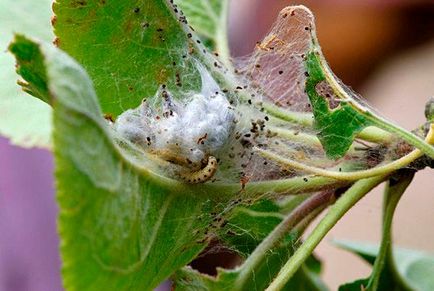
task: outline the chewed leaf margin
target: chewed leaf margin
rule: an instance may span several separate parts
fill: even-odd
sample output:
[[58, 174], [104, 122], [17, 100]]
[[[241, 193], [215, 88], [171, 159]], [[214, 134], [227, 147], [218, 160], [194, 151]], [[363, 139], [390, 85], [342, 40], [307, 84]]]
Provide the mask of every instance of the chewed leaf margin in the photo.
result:
[[[317, 91], [317, 85], [324, 81], [328, 82], [325, 75], [330, 73], [324, 70], [321, 61], [321, 56], [319, 52], [313, 50], [307, 55], [306, 62], [307, 73], [306, 88], [306, 92], [309, 97], [315, 119], [315, 127], [319, 131], [318, 136], [323, 146], [328, 157], [335, 159], [343, 157], [351, 146], [357, 134], [361, 132], [364, 128], [372, 125], [371, 123], [360, 110], [354, 107], [353, 103], [348, 100], [339, 99], [339, 105], [335, 108], [331, 108], [331, 103], [324, 96], [320, 96]], [[336, 96], [340, 93], [336, 91]], [[334, 78], [334, 76], [329, 77]]]
[[248, 58], [239, 60], [237, 66], [244, 78], [250, 82], [246, 84], [256, 90], [252, 96], [260, 96], [260, 102], [269, 113], [278, 118], [291, 123], [288, 127], [300, 125], [307, 127], [307, 131], [311, 130], [313, 120], [313, 128], [328, 158], [335, 159], [341, 158], [346, 154], [357, 135], [365, 128], [372, 125], [371, 112], [357, 101], [355, 94], [339, 81], [330, 69], [323, 55], [316, 35], [315, 18], [311, 11], [303, 5], [285, 7], [280, 13], [274, 25], [262, 42], [258, 43], [253, 52]]
[[50, 98], [46, 81], [47, 79], [43, 56], [39, 48], [34, 46], [33, 42], [21, 35], [16, 35], [13, 43], [9, 47], [10, 52], [20, 57], [20, 62], [18, 67], [17, 65], [17, 73], [26, 81], [18, 81], [24, 91], [33, 96], [38, 98], [46, 103], [51, 104]]

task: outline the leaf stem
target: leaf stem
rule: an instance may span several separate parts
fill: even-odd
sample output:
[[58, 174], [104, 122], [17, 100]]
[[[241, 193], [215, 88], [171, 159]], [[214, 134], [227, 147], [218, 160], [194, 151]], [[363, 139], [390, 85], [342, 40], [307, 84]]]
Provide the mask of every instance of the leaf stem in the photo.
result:
[[[280, 164], [296, 169], [304, 171], [308, 173], [340, 180], [354, 181], [379, 175], [386, 175], [408, 165], [424, 154], [420, 149], [416, 149], [401, 158], [387, 164], [373, 168], [365, 170], [349, 172], [340, 172], [332, 171], [321, 168], [311, 166], [292, 160], [282, 157], [279, 155], [269, 151], [258, 148], [255, 148], [255, 151], [259, 152], [263, 157], [268, 158]], [[434, 122], [431, 126], [424, 142], [429, 145], [434, 143]]]
[[334, 191], [324, 191], [314, 195], [306, 200], [292, 211], [279, 225], [275, 227], [271, 233], [262, 241], [250, 255], [240, 268], [240, 272], [235, 283], [235, 289], [240, 289], [248, 279], [251, 274], [260, 264], [264, 259], [269, 251], [280, 241], [281, 241], [288, 232], [313, 211], [318, 208], [327, 206], [334, 201]]
[[337, 181], [339, 180], [324, 177], [304, 176], [291, 178], [279, 180], [263, 181], [248, 183], [245, 188], [245, 191], [251, 195], [257, 195], [257, 193], [269, 193], [268, 197], [276, 197], [284, 195], [291, 195], [302, 194], [307, 192], [311, 192], [328, 189], [334, 189], [337, 187], [348, 185], [348, 181]]
[[[390, 122], [375, 114], [371, 111], [357, 103], [342, 87], [336, 80], [333, 76], [334, 75], [327, 64], [325, 60], [321, 57], [320, 59], [321, 65], [323, 69], [326, 73], [326, 79], [332, 87], [334, 91], [341, 95], [343, 99], [351, 100], [351, 104], [355, 107], [371, 122], [376, 126], [390, 133], [396, 134], [398, 136], [402, 138], [410, 144], [419, 149], [428, 156], [432, 159], [434, 159], [434, 146], [430, 145], [434, 142], [429, 143], [412, 133]], [[432, 123], [431, 128], [432, 130]]]
[[[294, 112], [283, 109], [275, 105], [271, 104], [267, 102], [262, 102], [262, 108], [264, 108], [267, 113], [274, 117], [284, 121], [300, 125], [307, 127], [314, 127], [314, 118], [312, 114], [299, 112]], [[356, 137], [369, 142], [386, 144], [390, 143], [393, 139], [393, 134], [387, 131], [377, 127], [373, 126], [369, 126], [362, 130]]]
[[[333, 179], [323, 177], [305, 176], [299, 176], [299, 177], [277, 180], [263, 181], [251, 182], [245, 185], [244, 193], [245, 197], [257, 197], [260, 195], [266, 195], [266, 197], [271, 199], [280, 197], [284, 195], [295, 195], [304, 194], [308, 192], [312, 192], [330, 189], [334, 189], [337, 187], [345, 186], [350, 183], [346, 181], [340, 181]], [[228, 184], [226, 185], [212, 184], [207, 183], [200, 186], [205, 193], [208, 192], [208, 187], [211, 187], [210, 191], [218, 192], [223, 194], [232, 195], [235, 193], [240, 192], [241, 188], [241, 184]]]
[[222, 12], [220, 16], [218, 25], [216, 26], [217, 28], [215, 40], [216, 42], [216, 49], [220, 56], [223, 63], [229, 70], [233, 70], [227, 34], [228, 10], [229, 12], [228, 5], [228, 0], [221, 0], [221, 4], [222, 6], [221, 10]]
[[357, 138], [370, 142], [371, 142], [379, 144], [388, 144], [394, 139], [394, 135], [380, 128], [373, 126], [369, 126], [365, 128], [357, 135]]
[[275, 117], [284, 121], [285, 121], [297, 124], [308, 127], [312, 127], [314, 119], [312, 114], [300, 112], [296, 112], [285, 110], [279, 107], [268, 102], [266, 102], [262, 101], [258, 106], [262, 106], [266, 112]]
[[383, 176], [377, 176], [372, 178], [361, 180], [357, 182], [349, 189], [345, 193], [330, 209], [326, 215], [315, 228], [306, 240], [282, 268], [277, 276], [266, 290], [271, 291], [281, 290], [288, 281], [305, 261], [328, 232], [349, 209], [362, 198], [367, 193], [383, 181], [387, 177]]
[[289, 159], [281, 157], [281, 156], [266, 150], [255, 148], [255, 150], [259, 152], [261, 156], [272, 160], [282, 165], [287, 166], [291, 168], [301, 170], [308, 173], [320, 176], [327, 177], [339, 180], [353, 181], [371, 177], [379, 175], [385, 175], [392, 172], [404, 167], [423, 155], [421, 151], [417, 149], [403, 157], [387, 164], [370, 169], [358, 171], [348, 172], [344, 172], [332, 171], [321, 168], [311, 166]]
[[[320, 60], [321, 66], [325, 73], [326, 80], [331, 86], [336, 93], [344, 100], [349, 100], [352, 105], [359, 110], [361, 114], [376, 126], [381, 129], [394, 134], [400, 137], [415, 147], [421, 150], [421, 151], [432, 159], [434, 159], [434, 146], [428, 143], [416, 135], [392, 123], [373, 113], [372, 111], [356, 102], [341, 85], [334, 76], [330, 68], [321, 54]], [[316, 38], [312, 40], [317, 44], [317, 40]], [[319, 45], [318, 46], [318, 50], [320, 50]]]
[[[379, 117], [372, 114], [370, 114], [366, 117], [370, 120], [378, 127], [395, 134], [402, 138], [410, 144], [422, 151], [425, 154], [432, 159], [434, 159], [434, 146], [432, 145], [434, 142], [434, 138], [431, 139], [431, 142], [422, 139], [418, 136], [402, 128]], [[433, 127], [433, 124], [430, 125], [430, 131]]]
[[329, 204], [325, 205], [324, 205], [312, 211], [297, 224], [291, 231], [291, 233], [293, 233], [302, 234], [305, 230], [310, 224], [325, 208], [329, 206]]
[[[400, 176], [398, 181], [393, 184], [391, 180], [387, 183], [384, 193], [383, 206], [383, 218], [382, 239], [378, 255], [376, 258], [371, 276], [366, 289], [373, 291], [378, 290], [380, 279], [386, 264], [390, 265], [389, 268], [395, 269], [393, 259], [392, 244], [392, 222], [394, 213], [400, 199], [414, 177], [414, 172], [410, 172]], [[398, 275], [400, 279], [400, 276], [396, 270], [394, 271], [394, 276]]]
[[304, 144], [305, 145], [309, 145], [318, 148], [322, 148], [322, 146], [318, 138], [314, 135], [298, 131], [283, 128], [275, 126], [268, 126], [268, 131], [269, 129], [272, 134], [275, 134], [281, 138], [286, 139], [293, 142], [300, 142]]

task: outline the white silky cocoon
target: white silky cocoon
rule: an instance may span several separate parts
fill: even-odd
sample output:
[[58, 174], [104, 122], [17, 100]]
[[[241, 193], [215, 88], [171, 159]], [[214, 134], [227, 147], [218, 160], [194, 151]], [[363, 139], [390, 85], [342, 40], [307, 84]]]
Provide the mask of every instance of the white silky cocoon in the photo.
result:
[[226, 143], [233, 130], [236, 114], [226, 97], [208, 71], [200, 64], [196, 63], [202, 82], [201, 93], [189, 93], [178, 101], [172, 97], [170, 93], [164, 89], [160, 89], [157, 93], [163, 97], [160, 106], [152, 106], [145, 100], [138, 108], [128, 110], [119, 116], [114, 124], [114, 129], [123, 137], [150, 150], [165, 151], [169, 152], [173, 155], [187, 159], [194, 163], [198, 163], [208, 156], [215, 155]]

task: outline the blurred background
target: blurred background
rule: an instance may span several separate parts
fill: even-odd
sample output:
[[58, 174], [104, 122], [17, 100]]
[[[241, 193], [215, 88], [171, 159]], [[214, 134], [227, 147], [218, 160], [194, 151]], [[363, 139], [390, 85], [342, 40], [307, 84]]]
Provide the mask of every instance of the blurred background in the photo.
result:
[[[230, 45], [234, 56], [242, 56], [251, 52], [256, 42], [262, 39], [270, 28], [280, 10], [287, 5], [304, 4], [312, 10], [316, 16], [318, 37], [325, 55], [336, 75], [362, 95], [385, 116], [408, 129], [413, 129], [424, 122], [424, 104], [434, 93], [434, 1], [412, 0], [323, 0], [297, 1], [271, 0], [232, 0], [229, 25], [230, 35]], [[58, 238], [56, 232], [56, 210], [53, 180], [53, 161], [50, 153], [43, 150], [27, 150], [11, 146], [6, 139], [0, 137], [0, 291], [42, 290], [46, 291], [61, 290], [60, 271], [60, 260], [58, 256]], [[329, 242], [334, 238], [376, 242], [380, 239], [381, 189], [377, 189], [365, 198], [344, 217], [319, 246], [317, 253], [324, 263], [324, 279], [333, 291], [341, 283], [368, 276], [370, 268], [355, 256], [335, 248]], [[419, 173], [399, 204], [394, 222], [394, 233], [395, 243], [400, 246], [434, 252], [434, 170], [430, 169]]]

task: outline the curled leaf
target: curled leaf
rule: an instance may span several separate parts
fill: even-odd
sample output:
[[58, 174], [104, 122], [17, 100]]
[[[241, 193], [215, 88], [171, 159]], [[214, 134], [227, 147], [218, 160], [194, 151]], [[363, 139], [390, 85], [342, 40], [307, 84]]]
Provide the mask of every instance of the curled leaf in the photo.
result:
[[0, 135], [8, 138], [11, 143], [15, 145], [27, 148], [35, 147], [47, 149], [51, 149], [51, 110], [48, 105], [34, 98], [28, 98], [27, 94], [22, 92], [16, 82], [17, 76], [14, 70], [14, 58], [9, 54], [5, 53], [8, 43], [13, 36], [13, 33], [19, 31], [26, 31], [34, 36], [49, 42], [53, 37], [50, 27], [50, 15], [51, 17], [50, 5], [51, 1], [47, 0], [36, 0], [31, 2], [23, 0], [6, 0], [1, 3], [0, 16], [1, 21], [0, 32], [0, 68], [0, 86], [1, 90], [0, 95]]
[[[158, 175], [151, 163], [127, 144], [118, 141], [103, 118], [93, 86], [88, 76], [81, 66], [64, 53], [48, 45], [17, 35], [10, 47], [16, 57], [19, 70], [28, 72], [22, 76], [28, 83], [28, 88], [37, 88], [40, 83], [33, 80], [41, 80], [48, 92], [43, 98], [50, 101], [54, 109], [54, 140], [58, 201], [60, 206], [59, 229], [61, 236], [61, 250], [63, 262], [63, 276], [65, 287], [72, 290], [131, 289], [151, 290], [176, 270], [191, 261], [204, 247], [217, 224], [213, 224], [215, 216], [236, 192], [214, 194], [211, 189], [185, 187], [183, 184]], [[34, 70], [36, 63], [43, 65]]]
[[[282, 118], [288, 117], [297, 123], [301, 116], [313, 113], [315, 131], [328, 157], [334, 159], [341, 158], [346, 154], [358, 133], [368, 126], [373, 125], [366, 119], [367, 111], [357, 103], [355, 94], [340, 82], [329, 69], [322, 54], [317, 40], [313, 13], [304, 6], [292, 6], [282, 10], [269, 34], [257, 45], [255, 50], [250, 57], [240, 62], [239, 66], [242, 73], [261, 94], [264, 99], [272, 102], [277, 108], [269, 105], [263, 106], [270, 111], [277, 111], [281, 107], [280, 114]], [[302, 124], [310, 124], [309, 119]]]

